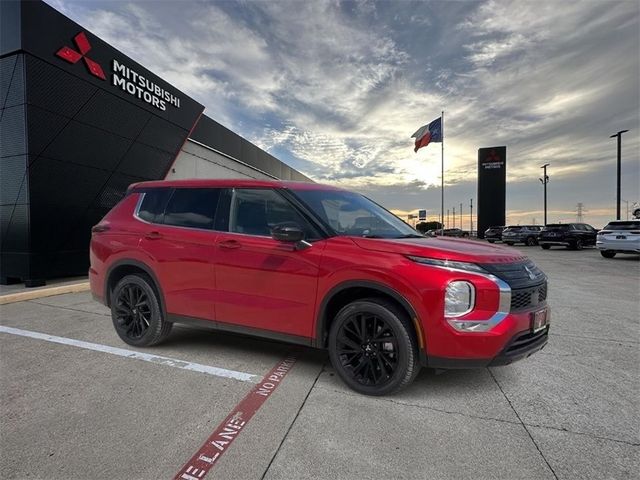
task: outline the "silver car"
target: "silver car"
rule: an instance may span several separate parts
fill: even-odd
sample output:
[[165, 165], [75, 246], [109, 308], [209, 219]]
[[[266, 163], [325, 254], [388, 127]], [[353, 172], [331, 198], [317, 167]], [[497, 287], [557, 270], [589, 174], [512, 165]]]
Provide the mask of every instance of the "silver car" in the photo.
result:
[[624, 221], [618, 220], [609, 222], [603, 229], [597, 233], [596, 246], [600, 251], [601, 255], [606, 258], [612, 258], [618, 253], [640, 254], [640, 220], [632, 220]]

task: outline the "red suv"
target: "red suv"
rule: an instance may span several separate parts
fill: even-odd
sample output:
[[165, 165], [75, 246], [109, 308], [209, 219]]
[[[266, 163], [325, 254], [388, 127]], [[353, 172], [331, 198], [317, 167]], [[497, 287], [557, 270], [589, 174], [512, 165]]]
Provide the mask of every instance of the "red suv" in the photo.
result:
[[422, 366], [437, 368], [464, 368], [503, 365], [528, 356], [544, 347], [548, 337], [547, 279], [543, 272], [516, 250], [463, 239], [425, 237], [380, 206], [360, 194], [312, 183], [242, 180], [182, 180], [132, 184], [123, 200], [92, 230], [89, 276], [93, 295], [111, 309], [114, 328], [123, 341], [134, 346], [151, 346], [165, 339], [175, 322], [197, 325], [327, 349], [336, 372], [352, 389], [365, 394], [384, 395], [408, 385]]

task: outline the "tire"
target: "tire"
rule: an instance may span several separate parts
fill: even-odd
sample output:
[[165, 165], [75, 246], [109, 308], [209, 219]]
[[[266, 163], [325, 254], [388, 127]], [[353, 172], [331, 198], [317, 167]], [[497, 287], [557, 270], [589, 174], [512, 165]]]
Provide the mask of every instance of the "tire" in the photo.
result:
[[509, 246], [513, 246], [515, 244], [512, 242], [504, 242], [505, 244]]
[[111, 297], [111, 309], [112, 321], [117, 334], [127, 344], [139, 347], [153, 346], [164, 340], [169, 334], [173, 324], [165, 320], [163, 314], [156, 291], [150, 278], [144, 274], [132, 274], [124, 277], [118, 282]]
[[575, 250], [582, 250], [583, 248], [583, 244], [582, 240], [579, 238], [572, 242], [570, 249]]
[[541, 248], [546, 250], [550, 249], [551, 246], [547, 244], [543, 244], [542, 243]]
[[600, 252], [603, 258], [613, 258], [616, 256], [616, 252], [609, 250], [601, 250]]
[[[418, 348], [411, 321], [405, 312], [389, 301], [377, 298], [368, 298], [351, 302], [340, 310], [332, 323], [329, 336], [329, 353], [332, 364], [340, 378], [352, 389], [362, 394], [376, 396], [387, 395], [398, 391], [411, 383], [419, 371]], [[382, 342], [387, 337], [396, 341]]]
[[537, 243], [535, 238], [533, 237], [528, 237], [525, 242], [527, 246], [535, 246]]
[[489, 244], [490, 243], [492, 244], [495, 243], [495, 240], [487, 240]]

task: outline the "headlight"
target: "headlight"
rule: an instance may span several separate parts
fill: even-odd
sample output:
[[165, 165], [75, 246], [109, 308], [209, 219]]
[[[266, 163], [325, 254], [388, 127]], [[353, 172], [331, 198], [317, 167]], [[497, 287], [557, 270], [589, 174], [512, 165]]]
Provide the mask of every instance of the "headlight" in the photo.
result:
[[470, 282], [464, 281], [452, 281], [447, 286], [445, 292], [444, 312], [446, 317], [453, 318], [462, 316], [468, 313], [473, 309], [475, 302], [475, 287]]
[[422, 257], [412, 256], [408, 256], [409, 259], [415, 262], [422, 264], [451, 269], [468, 271], [487, 274], [488, 272], [478, 265], [473, 263], [466, 262], [445, 260]]

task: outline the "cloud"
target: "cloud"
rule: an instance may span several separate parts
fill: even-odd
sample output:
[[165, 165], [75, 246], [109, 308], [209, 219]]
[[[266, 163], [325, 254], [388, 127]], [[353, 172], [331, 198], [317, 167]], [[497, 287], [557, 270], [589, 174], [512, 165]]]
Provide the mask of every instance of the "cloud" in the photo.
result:
[[454, 205], [475, 195], [476, 153], [479, 146], [508, 145], [508, 206], [514, 212], [529, 212], [538, 192], [539, 164], [550, 162], [554, 185], [582, 197], [595, 213], [610, 207], [610, 190], [594, 186], [593, 175], [608, 179], [615, 145], [607, 136], [626, 127], [624, 196], [640, 199], [638, 156], [640, 146], [639, 5], [635, 2], [529, 2], [435, 3], [335, 2], [161, 2], [157, 3], [73, 2], [73, 9], [61, 0], [52, 0], [56, 7], [206, 106], [206, 113], [315, 179], [358, 189], [384, 204], [407, 211], [423, 207], [439, 210], [440, 145], [431, 145], [414, 155], [410, 135], [420, 126], [436, 118], [445, 109], [445, 152], [447, 197]]

